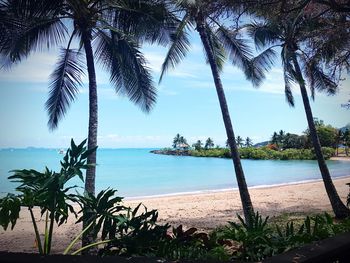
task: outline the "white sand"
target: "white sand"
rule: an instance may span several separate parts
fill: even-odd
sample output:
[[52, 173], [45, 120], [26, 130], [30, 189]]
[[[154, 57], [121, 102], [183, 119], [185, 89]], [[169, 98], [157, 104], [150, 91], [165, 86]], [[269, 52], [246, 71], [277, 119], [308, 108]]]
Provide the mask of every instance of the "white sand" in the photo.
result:
[[[206, 230], [214, 228], [218, 226], [225, 225], [227, 221], [231, 221], [235, 219], [237, 213], [242, 214], [240, 199], [238, 191], [227, 191], [221, 192], [185, 195], [167, 197], [151, 198], [140, 200], [129, 200], [125, 201], [126, 205], [135, 206], [141, 201], [150, 209], [158, 209], [160, 222], [167, 222], [173, 225], [177, 225], [182, 224], [187, 227], [195, 227]], [[250, 193], [255, 210], [266, 216], [272, 216], [287, 212], [316, 213], [326, 211], [331, 213], [331, 207], [322, 182], [321, 180], [316, 182], [272, 187], [250, 189]], [[21, 216], [14, 230], [0, 231], [0, 251], [16, 251], [29, 252], [36, 251], [34, 233], [28, 210], [22, 209]], [[62, 253], [65, 248], [81, 229], [81, 225], [74, 225], [75, 220], [72, 215], [66, 224], [54, 230], [53, 253]], [[350, 188], [345, 184], [350, 182], [350, 176], [333, 181], [342, 200], [345, 201]], [[39, 224], [43, 229], [43, 219]]]

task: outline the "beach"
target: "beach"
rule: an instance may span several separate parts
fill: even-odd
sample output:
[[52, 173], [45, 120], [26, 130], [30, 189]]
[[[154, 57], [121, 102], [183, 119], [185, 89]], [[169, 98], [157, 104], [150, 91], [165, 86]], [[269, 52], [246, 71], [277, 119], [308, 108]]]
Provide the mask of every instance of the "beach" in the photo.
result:
[[[187, 194], [159, 197], [153, 197], [129, 200], [125, 200], [125, 205], [135, 207], [140, 201], [149, 209], [158, 209], [160, 223], [169, 223], [174, 226], [181, 224], [187, 227], [195, 227], [201, 230], [207, 231], [216, 227], [223, 226], [229, 221], [236, 220], [236, 214], [242, 214], [240, 198], [237, 190], [229, 191], [207, 192], [196, 194]], [[260, 212], [264, 216], [276, 216], [286, 213], [308, 213], [310, 214], [326, 212], [331, 212], [331, 207], [326, 193], [322, 181], [313, 181], [315, 182], [297, 183], [293, 184], [268, 187], [250, 188], [250, 194], [255, 210]], [[13, 230], [0, 230], [0, 251], [11, 251], [32, 252], [36, 252], [33, 228], [30, 218], [29, 213], [26, 209], [22, 209], [19, 220]], [[52, 253], [62, 253], [71, 240], [81, 231], [81, 224], [75, 224], [75, 217], [71, 216], [67, 223], [55, 229], [54, 233]], [[349, 191], [349, 187], [345, 184], [350, 182], [350, 176], [334, 179], [335, 186], [341, 198], [344, 202]], [[37, 224], [43, 229], [43, 219]], [[40, 215], [37, 209], [35, 214]]]

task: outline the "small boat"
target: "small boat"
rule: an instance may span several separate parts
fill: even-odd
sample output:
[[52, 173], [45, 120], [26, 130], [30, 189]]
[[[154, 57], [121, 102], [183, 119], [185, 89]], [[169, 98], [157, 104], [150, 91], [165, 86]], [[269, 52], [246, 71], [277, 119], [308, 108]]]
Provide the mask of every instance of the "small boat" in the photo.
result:
[[61, 154], [65, 154], [65, 150], [64, 149], [60, 149], [58, 153]]

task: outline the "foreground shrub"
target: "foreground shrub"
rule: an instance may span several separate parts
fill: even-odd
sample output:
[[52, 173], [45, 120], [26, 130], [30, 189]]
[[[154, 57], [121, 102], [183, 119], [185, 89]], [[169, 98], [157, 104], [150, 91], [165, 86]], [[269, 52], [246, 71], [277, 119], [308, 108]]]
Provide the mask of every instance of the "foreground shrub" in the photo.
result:
[[[50, 254], [54, 223], [60, 225], [67, 221], [70, 212], [76, 215], [72, 204], [75, 200], [73, 195], [69, 194], [69, 190], [76, 188], [76, 186], [67, 187], [66, 184], [73, 178], [77, 176], [83, 181], [82, 169], [88, 169], [86, 162], [87, 158], [96, 148], [89, 150], [85, 148], [86, 139], [81, 144], [76, 145], [72, 139], [71, 144], [71, 148], [67, 150], [66, 154], [61, 162], [61, 168], [59, 172], [51, 171], [46, 166], [44, 172], [40, 172], [35, 170], [17, 170], [11, 171], [15, 174], [9, 177], [12, 182], [21, 183], [15, 190], [20, 194], [9, 194], [0, 200], [0, 225], [6, 230], [10, 223], [13, 230], [19, 216], [20, 207], [28, 208], [33, 226], [39, 253], [42, 254]], [[41, 216], [45, 215], [45, 228], [44, 237], [42, 240], [33, 211], [33, 207], [39, 207], [41, 211]]]
[[252, 224], [248, 225], [242, 218], [238, 216], [240, 223], [230, 222], [228, 227], [222, 229], [222, 235], [224, 238], [238, 242], [239, 248], [232, 255], [233, 258], [245, 261], [260, 261], [268, 257], [285, 252], [294, 248], [302, 246], [309, 243], [337, 235], [337, 234], [350, 231], [350, 219], [343, 220], [339, 223], [335, 223], [330, 215], [326, 213], [310, 217], [308, 215], [299, 227], [295, 227], [293, 222], [287, 222], [286, 225], [281, 227], [268, 224], [268, 217], [263, 219], [262, 216], [257, 213], [251, 220]]

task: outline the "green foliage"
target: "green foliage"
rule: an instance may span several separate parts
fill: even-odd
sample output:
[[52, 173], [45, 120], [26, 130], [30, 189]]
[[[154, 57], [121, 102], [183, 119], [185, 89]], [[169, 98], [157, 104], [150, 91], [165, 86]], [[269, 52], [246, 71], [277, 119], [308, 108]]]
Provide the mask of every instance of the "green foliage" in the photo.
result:
[[206, 140], [204, 148], [207, 150], [208, 149], [210, 149], [214, 147], [214, 141], [209, 137], [210, 138], [206, 138], [208, 139]]
[[248, 136], [245, 141], [245, 142], [244, 146], [247, 147], [252, 147], [253, 146], [253, 142], [252, 141]]
[[173, 148], [177, 149], [180, 148], [188, 148], [188, 144], [186, 139], [182, 136], [179, 134], [178, 134], [174, 137], [173, 142]]
[[106, 239], [107, 237], [111, 239], [115, 237], [115, 231], [117, 226], [122, 220], [120, 213], [127, 210], [127, 208], [120, 204], [122, 200], [122, 198], [118, 196], [115, 196], [116, 190], [111, 189], [103, 190], [95, 196], [89, 193], [84, 196], [78, 195], [75, 196], [76, 200], [82, 209], [78, 212], [84, 214], [78, 219], [77, 223], [82, 222], [91, 223], [89, 222], [94, 222], [93, 227], [88, 231], [91, 231], [93, 236], [96, 238], [98, 233], [102, 230], [101, 236], [102, 240]]
[[[210, 243], [207, 234], [203, 233], [196, 233], [197, 230], [193, 228], [183, 232], [182, 226], [172, 229], [172, 233], [168, 234], [169, 224], [161, 225], [157, 223], [158, 213], [155, 209], [148, 211], [146, 207], [140, 204], [134, 209], [128, 208], [121, 205], [122, 198], [115, 196], [116, 191], [111, 189], [99, 192], [96, 198], [90, 195], [83, 197], [78, 195], [79, 202], [83, 209], [88, 213], [88, 217], [96, 222], [92, 227], [93, 234], [95, 238], [100, 231], [102, 242], [105, 241], [104, 247], [99, 250], [99, 255], [139, 256], [147, 256], [160, 257], [170, 259], [191, 259], [216, 258], [228, 259], [228, 257], [224, 252], [217, 248], [218, 244], [214, 242]], [[209, 244], [215, 243], [217, 246], [209, 246]], [[79, 222], [85, 218], [81, 217], [78, 221]]]
[[236, 139], [236, 143], [239, 148], [244, 146], [243, 139], [241, 136], [237, 136]]
[[251, 220], [252, 224], [248, 225], [242, 218], [238, 216], [240, 223], [229, 222], [230, 225], [221, 230], [223, 238], [229, 240], [238, 242], [238, 247], [232, 255], [235, 259], [247, 261], [260, 261], [266, 258], [315, 241], [331, 237], [344, 232], [350, 231], [350, 220], [346, 219], [339, 223], [335, 223], [330, 215], [326, 213], [322, 215], [317, 215], [311, 217], [307, 216], [300, 226], [296, 227], [293, 222], [287, 222], [285, 226], [273, 226], [268, 223], [268, 217], [263, 219], [262, 216], [257, 213]]
[[[89, 167], [86, 163], [88, 155], [97, 149], [95, 148], [88, 150], [85, 148], [86, 139], [81, 144], [76, 145], [72, 139], [71, 144], [71, 148], [67, 150], [66, 154], [61, 162], [61, 168], [59, 172], [55, 172], [50, 170], [46, 167], [43, 173], [32, 169], [14, 170], [14, 175], [8, 177], [11, 180], [20, 184], [15, 190], [21, 193], [17, 195], [9, 194], [4, 198], [0, 199], [0, 224], [6, 230], [9, 223], [14, 227], [19, 216], [20, 206], [27, 207], [30, 213], [37, 241], [40, 254], [48, 254], [50, 253], [54, 222], [59, 226], [68, 220], [69, 213], [76, 214], [71, 202], [76, 200], [74, 195], [68, 193], [69, 191], [77, 186], [65, 187], [66, 183], [74, 177], [77, 176], [83, 179], [81, 170]], [[45, 233], [43, 246], [41, 239], [32, 209], [35, 205], [41, 209], [41, 216], [46, 215]]]
[[[312, 149], [288, 149], [281, 151], [274, 150], [268, 146], [259, 148], [249, 147], [239, 148], [240, 157], [243, 159], [268, 160], [312, 160], [316, 159], [316, 155]], [[210, 157], [231, 158], [230, 150], [226, 148], [215, 148], [217, 149], [199, 150], [190, 150], [189, 155], [196, 157]], [[330, 157], [334, 156], [335, 152], [333, 148], [322, 147], [322, 149], [325, 159], [329, 159]]]
[[144, 211], [140, 213], [139, 210], [142, 205], [141, 203], [134, 209], [128, 209], [127, 213], [116, 216], [117, 224], [111, 227], [103, 228], [102, 232], [106, 231], [111, 241], [104, 248], [99, 251], [99, 254], [104, 255], [112, 255], [129, 256], [142, 255], [155, 256], [157, 252], [160, 241], [166, 238], [167, 230], [170, 226], [168, 224], [162, 225], [157, 224], [158, 212], [155, 210], [148, 211], [146, 207], [144, 207]]
[[251, 224], [245, 223], [243, 219], [238, 215], [238, 217], [240, 224], [233, 222], [229, 222], [230, 226], [229, 226], [223, 230], [225, 238], [237, 241], [240, 243], [240, 249], [236, 251], [234, 257], [243, 260], [255, 261], [259, 261], [266, 257], [266, 255], [273, 255], [273, 248], [270, 237], [272, 233], [272, 229], [267, 225], [268, 217], [264, 219], [257, 212], [250, 220]]
[[[288, 133], [286, 133], [282, 130], [278, 133], [274, 132], [271, 138], [271, 144], [275, 144], [281, 149], [302, 149], [313, 148], [309, 129], [304, 130], [304, 135], [300, 135]], [[323, 121], [316, 118], [314, 120], [318, 136], [322, 147], [331, 147], [335, 148], [338, 142], [338, 130], [330, 125], [325, 125]]]
[[20, 209], [21, 205], [21, 199], [17, 196], [13, 194], [8, 194], [7, 196], [1, 199], [0, 200], [0, 225], [5, 229], [3, 230], [7, 230], [8, 225], [11, 223], [11, 230], [13, 229], [19, 216]]
[[206, 149], [198, 150], [190, 150], [189, 153], [191, 156], [198, 157], [214, 157], [227, 158], [231, 158], [230, 151], [229, 149], [225, 148], [218, 148], [220, 149], [214, 148], [216, 149], [210, 149], [204, 150]]
[[[335, 148], [337, 144], [338, 130], [330, 125], [325, 125], [323, 121], [316, 118], [315, 117], [314, 121], [317, 133], [320, 143], [322, 147], [331, 147]], [[304, 132], [307, 137], [307, 145], [308, 147], [312, 147], [312, 140], [311, 138], [309, 129], [308, 129]]]
[[198, 140], [197, 142], [192, 145], [192, 147], [194, 147], [196, 151], [198, 151], [202, 150], [203, 142], [202, 144], [201, 140]]

